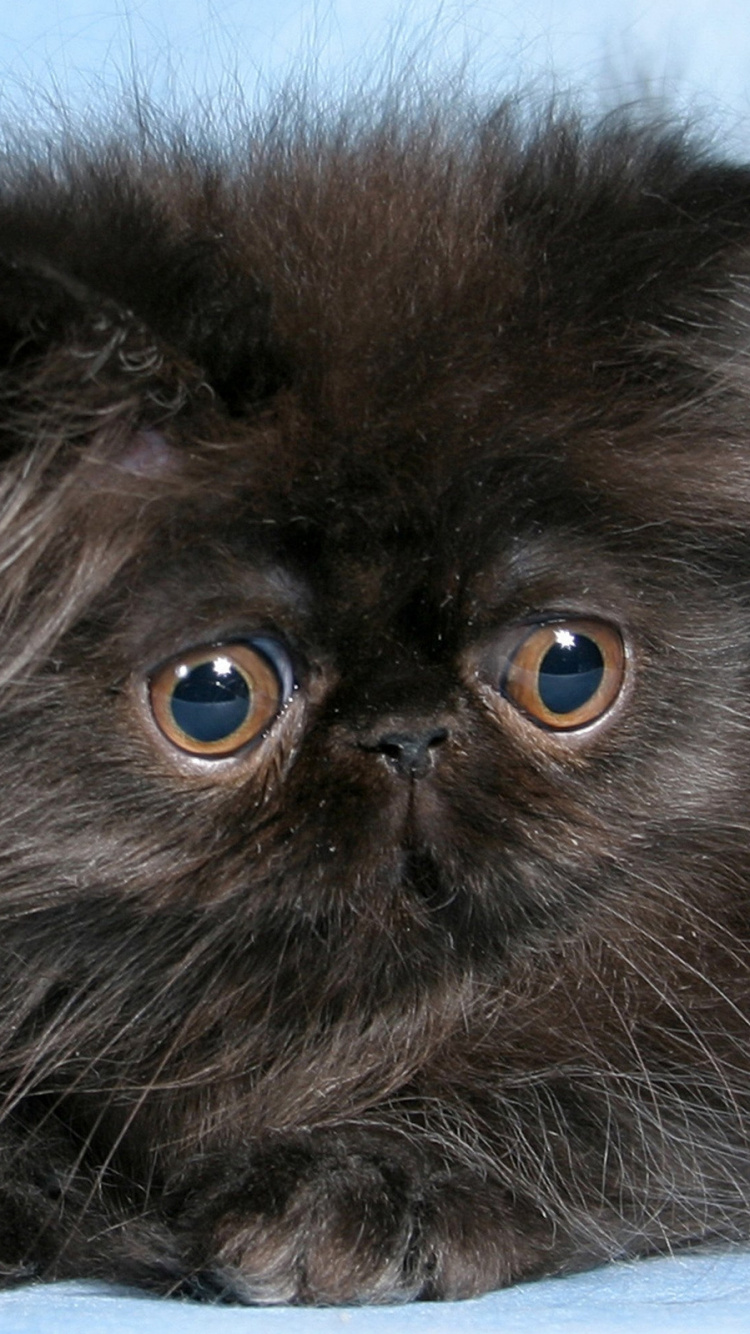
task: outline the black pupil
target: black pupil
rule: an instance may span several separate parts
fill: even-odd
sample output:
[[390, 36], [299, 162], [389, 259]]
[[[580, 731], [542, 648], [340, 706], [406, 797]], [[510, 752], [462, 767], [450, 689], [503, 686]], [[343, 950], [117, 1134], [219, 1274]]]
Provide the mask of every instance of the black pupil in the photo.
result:
[[247, 718], [251, 703], [251, 692], [245, 677], [227, 659], [217, 658], [188, 669], [183, 667], [171, 698], [171, 710], [175, 721], [184, 734], [197, 741], [207, 743], [220, 741], [231, 736]]
[[594, 695], [600, 684], [604, 673], [604, 661], [598, 645], [586, 635], [561, 632], [558, 640], [546, 653], [541, 663], [538, 680], [538, 692], [543, 703], [550, 712], [558, 714], [571, 713], [583, 706]]

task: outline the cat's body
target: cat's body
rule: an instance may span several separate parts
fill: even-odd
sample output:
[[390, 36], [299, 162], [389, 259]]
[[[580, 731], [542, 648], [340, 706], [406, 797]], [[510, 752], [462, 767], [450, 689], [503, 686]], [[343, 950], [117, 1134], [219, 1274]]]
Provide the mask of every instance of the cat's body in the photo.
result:
[[750, 1236], [750, 476], [747, 279], [750, 238], [750, 171], [708, 162], [674, 136], [613, 125], [587, 137], [565, 123], [525, 137], [501, 114], [472, 128], [432, 123], [252, 140], [222, 164], [183, 149], [64, 155], [48, 170], [9, 163], [0, 203], [3, 506], [0, 515], [0, 773], [0, 1272], [6, 1280], [90, 1274], [238, 1301], [375, 1301], [470, 1295], [523, 1277], [688, 1243]]

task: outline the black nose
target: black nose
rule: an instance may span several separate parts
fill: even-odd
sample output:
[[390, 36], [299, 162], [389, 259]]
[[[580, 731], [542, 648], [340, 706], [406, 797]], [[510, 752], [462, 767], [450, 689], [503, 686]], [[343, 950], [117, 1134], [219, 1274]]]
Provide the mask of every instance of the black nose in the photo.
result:
[[385, 734], [367, 748], [384, 755], [395, 770], [402, 776], [415, 779], [424, 777], [432, 766], [432, 750], [446, 740], [448, 735], [447, 729], [443, 727], [434, 727], [420, 733], [396, 732]]

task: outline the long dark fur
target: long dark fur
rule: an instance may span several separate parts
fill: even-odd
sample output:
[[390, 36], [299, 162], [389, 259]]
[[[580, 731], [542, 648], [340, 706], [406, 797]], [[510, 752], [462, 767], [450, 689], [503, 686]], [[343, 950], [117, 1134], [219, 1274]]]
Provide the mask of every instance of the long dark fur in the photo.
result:
[[[0, 1258], [3, 1282], [87, 1274], [234, 1302], [337, 1302], [451, 1298], [604, 1260], [750, 1234], [750, 314], [750, 171], [712, 158], [680, 134], [611, 118], [594, 130], [553, 114], [534, 130], [505, 109], [484, 118], [451, 112], [250, 128], [223, 153], [164, 136], [6, 159], [0, 203], [0, 607]], [[190, 647], [261, 633], [287, 645], [298, 688], [264, 737], [229, 761], [190, 761], [161, 737], [150, 718], [144, 683], [154, 668]], [[580, 733], [545, 731], [502, 695], [503, 646], [518, 628], [548, 616], [598, 617], [621, 630], [628, 653], [623, 691], [608, 715]], [[418, 777], [401, 775], [382, 738], [428, 731], [435, 741]]]

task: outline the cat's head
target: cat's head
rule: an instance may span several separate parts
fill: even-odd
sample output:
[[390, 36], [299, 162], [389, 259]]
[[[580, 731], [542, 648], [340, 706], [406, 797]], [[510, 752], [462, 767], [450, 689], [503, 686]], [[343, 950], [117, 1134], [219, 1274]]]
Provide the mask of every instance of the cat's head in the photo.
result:
[[455, 968], [496, 969], [510, 941], [534, 948], [616, 902], [626, 917], [653, 900], [728, 902], [738, 864], [750, 776], [745, 751], [750, 631], [744, 281], [750, 232], [750, 175], [704, 161], [676, 140], [616, 127], [581, 144], [571, 127], [555, 127], [522, 148], [498, 125], [469, 144], [338, 143], [209, 172], [193, 162], [73, 164], [68, 179], [17, 186], [0, 205], [4, 487], [0, 572], [5, 619], [0, 751], [4, 787], [2, 912], [101, 921], [121, 910], [143, 921], [177, 913], [234, 923], [238, 950], [258, 946], [272, 980], [287, 966], [322, 990], [393, 988]]

